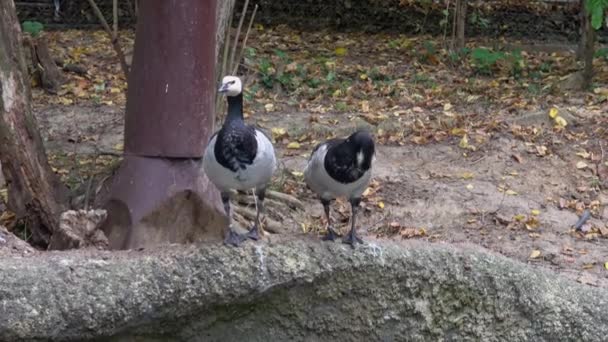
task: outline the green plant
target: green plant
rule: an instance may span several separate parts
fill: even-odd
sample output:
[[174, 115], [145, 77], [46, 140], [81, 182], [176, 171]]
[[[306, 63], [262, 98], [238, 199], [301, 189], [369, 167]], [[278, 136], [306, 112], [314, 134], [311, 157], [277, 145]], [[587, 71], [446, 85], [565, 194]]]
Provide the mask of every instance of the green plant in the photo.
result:
[[479, 73], [487, 75], [491, 74], [493, 69], [499, 61], [505, 59], [505, 55], [503, 52], [497, 51], [496, 52], [489, 49], [483, 48], [475, 48], [472, 52], [471, 57], [473, 60], [474, 67]]
[[34, 37], [38, 36], [43, 30], [44, 28], [43, 24], [37, 21], [24, 21], [22, 24], [22, 30], [27, 33]]
[[586, 0], [586, 5], [587, 11], [591, 16], [591, 23], [593, 28], [597, 30], [602, 26], [604, 19], [604, 13], [608, 8], [608, 0]]

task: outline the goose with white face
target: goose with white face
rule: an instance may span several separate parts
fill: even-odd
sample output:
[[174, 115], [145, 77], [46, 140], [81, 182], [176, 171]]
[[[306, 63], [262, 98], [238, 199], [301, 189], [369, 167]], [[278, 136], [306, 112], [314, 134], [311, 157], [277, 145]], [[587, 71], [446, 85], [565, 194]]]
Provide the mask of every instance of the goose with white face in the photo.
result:
[[240, 78], [235, 76], [226, 76], [222, 79], [222, 83], [218, 91], [219, 92], [228, 96], [236, 96], [242, 93], [242, 84]]

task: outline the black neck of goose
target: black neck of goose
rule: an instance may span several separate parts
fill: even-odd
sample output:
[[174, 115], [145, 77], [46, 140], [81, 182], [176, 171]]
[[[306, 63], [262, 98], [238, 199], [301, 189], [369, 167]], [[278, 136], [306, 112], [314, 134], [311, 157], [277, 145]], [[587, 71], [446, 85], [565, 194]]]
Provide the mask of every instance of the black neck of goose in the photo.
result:
[[225, 121], [243, 120], [243, 97], [242, 93], [235, 96], [227, 96], [228, 106], [228, 113]]

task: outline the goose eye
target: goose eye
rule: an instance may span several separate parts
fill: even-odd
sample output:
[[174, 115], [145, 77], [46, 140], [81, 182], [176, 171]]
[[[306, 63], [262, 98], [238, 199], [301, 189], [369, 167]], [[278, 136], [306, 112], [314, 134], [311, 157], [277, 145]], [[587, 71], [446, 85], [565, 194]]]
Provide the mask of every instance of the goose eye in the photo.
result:
[[234, 79], [233, 81], [228, 82], [229, 85], [235, 84], [235, 83]]

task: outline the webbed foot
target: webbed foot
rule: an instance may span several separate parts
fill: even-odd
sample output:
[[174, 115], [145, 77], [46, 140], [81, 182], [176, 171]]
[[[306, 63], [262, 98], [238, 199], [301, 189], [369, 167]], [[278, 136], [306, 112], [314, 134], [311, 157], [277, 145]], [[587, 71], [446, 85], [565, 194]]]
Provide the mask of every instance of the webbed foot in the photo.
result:
[[354, 249], [357, 243], [362, 244], [364, 243], [362, 239], [358, 236], [354, 230], [352, 230], [342, 239], [342, 243], [351, 245], [352, 249], [353, 247]]
[[335, 240], [338, 236], [336, 232], [330, 227], [328, 227], [327, 230], [327, 234], [324, 236], [322, 238], [323, 241], [335, 241]]
[[235, 232], [233, 230], [229, 230], [229, 232], [227, 232], [224, 240], [224, 244], [227, 245], [231, 245], [235, 247], [239, 247], [242, 242], [246, 240], [246, 237]]

